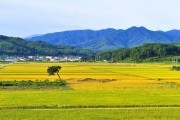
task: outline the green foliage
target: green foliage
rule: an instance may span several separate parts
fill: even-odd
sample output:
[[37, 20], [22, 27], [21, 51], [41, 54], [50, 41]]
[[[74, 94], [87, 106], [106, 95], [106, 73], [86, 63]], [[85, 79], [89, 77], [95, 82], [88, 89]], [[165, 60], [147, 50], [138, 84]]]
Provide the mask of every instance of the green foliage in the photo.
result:
[[180, 43], [173, 43], [173, 45], [180, 47]]
[[19, 55], [23, 56], [22, 55], [26, 56], [31, 55], [49, 55], [53, 56], [66, 55], [71, 55], [78, 56], [76, 55], [85, 56], [92, 55], [95, 54], [91, 51], [86, 49], [79, 49], [74, 47], [63, 45], [53, 45], [43, 42], [38, 41], [34, 42], [27, 41], [20, 38], [10, 37], [0, 35], [0, 55]]
[[11, 88], [14, 87], [13, 89], [20, 88], [27, 88], [25, 89], [32, 88], [50, 88], [54, 87], [58, 88], [59, 87], [63, 87], [67, 86], [67, 82], [64, 80], [59, 80], [51, 81], [47, 80], [41, 81], [36, 80], [36, 81], [29, 80], [27, 81], [21, 80], [23, 81], [18, 81], [14, 80], [16, 81], [0, 81], [0, 88], [3, 89], [8, 89], [10, 86]]
[[174, 66], [173, 65], [172, 70], [180, 71], [180, 66]]
[[145, 44], [139, 47], [129, 48], [125, 48], [121, 49], [113, 50], [102, 52], [97, 54], [96, 57], [100, 56], [102, 60], [109, 60], [109, 61], [113, 58], [114, 61], [117, 62], [122, 61], [126, 61], [128, 60], [136, 62], [140, 62], [146, 59], [149, 59], [150, 62], [159, 61], [157, 60], [161, 57], [170, 56], [176, 56], [180, 55], [180, 47], [170, 44], [152, 43], [148, 43], [150, 44]]
[[61, 70], [61, 66], [52, 66], [48, 67], [47, 71], [49, 75], [54, 75], [56, 72], [59, 78], [60, 79], [61, 79], [58, 73], [59, 73], [59, 70]]

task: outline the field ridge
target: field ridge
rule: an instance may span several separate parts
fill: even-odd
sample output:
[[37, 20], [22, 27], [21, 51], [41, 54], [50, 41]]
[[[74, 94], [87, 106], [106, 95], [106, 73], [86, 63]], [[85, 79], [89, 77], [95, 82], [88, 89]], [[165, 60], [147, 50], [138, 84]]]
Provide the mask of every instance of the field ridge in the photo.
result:
[[123, 108], [121, 109], [125, 108], [123, 109], [128, 108], [180, 108], [180, 105], [124, 105], [108, 106], [62, 106], [54, 105], [50, 106], [44, 105], [42, 106], [25, 106], [9, 107], [1, 107], [0, 110], [5, 110], [12, 109], [10, 110], [15, 109], [13, 110], [19, 109], [17, 110], [24, 109], [43, 109], [41, 110], [46, 109], [119, 109]]

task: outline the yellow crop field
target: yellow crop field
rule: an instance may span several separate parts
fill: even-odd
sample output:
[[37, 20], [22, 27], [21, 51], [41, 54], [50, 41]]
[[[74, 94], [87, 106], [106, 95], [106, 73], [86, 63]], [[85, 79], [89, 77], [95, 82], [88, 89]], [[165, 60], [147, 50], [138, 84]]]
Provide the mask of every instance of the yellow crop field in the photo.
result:
[[0, 69], [0, 80], [46, 80], [44, 79], [54, 80], [58, 78], [57, 76], [48, 76], [47, 71], [48, 66], [60, 65], [62, 68], [60, 72], [62, 79], [67, 80], [71, 85], [74, 89], [89, 90], [95, 89], [96, 90], [106, 90], [129, 89], [159, 89], [163, 87], [164, 89], [172, 87], [172, 83], [172, 82], [176, 84], [173, 87], [177, 87], [177, 83], [179, 86], [180, 80], [180, 72], [171, 70], [172, 64], [158, 64], [154, 63], [148, 64], [141, 64], [109, 63], [44, 63], [38, 62], [40, 63], [32, 62], [18, 62], [4, 68]]
[[[0, 118], [9, 119], [75, 119], [105, 119], [152, 119], [178, 119], [180, 110], [179, 108], [180, 104], [180, 72], [171, 70], [172, 65], [170, 64], [151, 63], [147, 64], [143, 63], [142, 64], [118, 63], [55, 63], [33, 62], [18, 62], [0, 69], [0, 81], [25, 80], [43, 80], [48, 79], [52, 81], [57, 79], [58, 75], [52, 76], [48, 76], [47, 71], [48, 66], [55, 66], [59, 65], [62, 66], [60, 73], [62, 79], [67, 81], [71, 89], [62, 90], [58, 89], [43, 89], [39, 90], [37, 89], [0, 89]], [[70, 116], [69, 111], [74, 115]], [[52, 116], [57, 116], [53, 118]]]

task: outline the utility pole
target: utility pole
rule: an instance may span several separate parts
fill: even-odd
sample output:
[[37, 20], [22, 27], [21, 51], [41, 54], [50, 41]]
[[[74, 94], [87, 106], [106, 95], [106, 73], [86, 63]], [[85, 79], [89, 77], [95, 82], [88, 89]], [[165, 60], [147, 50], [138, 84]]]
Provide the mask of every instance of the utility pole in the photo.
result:
[[114, 59], [112, 54], [111, 62], [113, 63]]
[[178, 62], [178, 58], [172, 58], [172, 62], [173, 66], [177, 66]]
[[174, 67], [175, 62], [173, 57], [172, 60], [172, 64]]
[[178, 58], [176, 58], [175, 61], [176, 67], [178, 64]]

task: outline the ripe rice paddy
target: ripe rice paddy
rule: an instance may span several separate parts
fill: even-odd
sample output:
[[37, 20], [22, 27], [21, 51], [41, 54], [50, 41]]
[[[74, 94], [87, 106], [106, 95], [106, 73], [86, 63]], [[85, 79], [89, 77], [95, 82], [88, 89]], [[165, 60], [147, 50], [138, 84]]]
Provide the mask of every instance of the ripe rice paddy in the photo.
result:
[[[179, 118], [180, 94], [180, 75], [179, 71], [171, 71], [172, 64], [167, 64], [153, 63], [145, 64], [105, 63], [50, 63], [18, 62], [4, 68], [0, 69], [0, 80], [12, 80], [43, 80], [48, 79], [52, 81], [58, 78], [57, 75], [49, 77], [46, 71], [49, 66], [59, 65], [62, 66], [60, 73], [62, 79], [67, 81], [73, 89], [71, 90], [21, 90], [0, 90], [0, 112], [0, 117], [6, 119], [7, 115], [11, 115], [11, 112], [15, 113], [13, 117], [7, 117], [11, 119], [15, 118], [20, 119], [37, 119], [30, 116], [34, 113], [38, 119], [44, 119], [44, 113], [47, 119], [92, 119], [132, 119], [175, 119]], [[95, 110], [89, 109], [79, 109], [82, 108], [100, 108]], [[109, 109], [112, 108], [125, 108], [123, 109]], [[68, 113], [72, 114], [75, 116], [68, 116]], [[132, 108], [141, 107], [138, 109], [128, 109]], [[100, 109], [102, 108], [108, 108], [106, 109]], [[129, 111], [132, 114], [128, 114]], [[49, 116], [55, 116], [54, 118]], [[157, 107], [159, 108], [152, 108]]]
[[[56, 65], [60, 65], [62, 66], [61, 75], [64, 79], [75, 78], [109, 78], [120, 79], [124, 77], [133, 77], [129, 79], [144, 78], [151, 79], [155, 79], [159, 78], [165, 80], [173, 80], [180, 79], [180, 75], [178, 71], [172, 71], [170, 70], [172, 66], [173, 65], [167, 64], [127, 64], [113, 63], [115, 64], [107, 63], [31, 63], [26, 62], [22, 63], [16, 63], [12, 65], [0, 70], [0, 74], [1, 78], [0, 79], [29, 79], [42, 79], [46, 78], [53, 79], [57, 77], [48, 77], [46, 71], [48, 66]], [[24, 77], [27, 76], [29, 77]]]
[[172, 71], [171, 69], [172, 65], [168, 64], [136, 64], [104, 63], [33, 63], [25, 62], [23, 63], [16, 63], [12, 65], [6, 67], [0, 70], [0, 80], [46, 80], [44, 79], [54, 80], [58, 78], [57, 75], [53, 76], [48, 76], [47, 71], [48, 66], [58, 65], [62, 66], [62, 70], [60, 72], [62, 79], [67, 80], [75, 90], [108, 90], [131, 89], [162, 89], [171, 88], [175, 87], [175, 88], [179, 87], [180, 81], [180, 76], [179, 71]]

